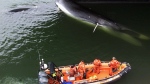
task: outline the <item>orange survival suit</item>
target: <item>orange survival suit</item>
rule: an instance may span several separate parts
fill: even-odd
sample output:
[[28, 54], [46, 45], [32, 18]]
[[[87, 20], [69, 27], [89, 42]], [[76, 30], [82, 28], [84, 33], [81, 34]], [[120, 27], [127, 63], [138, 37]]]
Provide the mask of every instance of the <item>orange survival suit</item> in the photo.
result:
[[74, 77], [75, 73], [76, 75], [77, 70], [76, 66], [72, 65], [70, 68], [69, 73], [70, 71], [70, 77]]
[[94, 73], [95, 73], [99, 74], [100, 72], [101, 67], [101, 63], [100, 59], [96, 59], [93, 61], [94, 67]]
[[120, 62], [115, 59], [117, 58], [113, 57], [109, 64], [109, 65], [112, 69], [113, 72], [117, 71], [119, 66], [120, 66]]
[[82, 77], [80, 78], [83, 78], [83, 74], [85, 73], [85, 65], [84, 61], [81, 61], [78, 66], [78, 71], [81, 75]]

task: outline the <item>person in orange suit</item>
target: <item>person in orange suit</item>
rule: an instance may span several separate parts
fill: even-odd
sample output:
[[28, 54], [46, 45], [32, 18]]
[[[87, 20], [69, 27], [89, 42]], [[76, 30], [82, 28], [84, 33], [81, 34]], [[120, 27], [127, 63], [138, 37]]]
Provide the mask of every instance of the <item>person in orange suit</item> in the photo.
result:
[[101, 67], [101, 63], [100, 59], [96, 59], [93, 61], [94, 67], [94, 73], [95, 73], [99, 74], [100, 72]]
[[69, 72], [70, 76], [71, 77], [75, 77], [73, 76], [77, 73], [77, 69], [75, 65], [72, 65], [70, 68]]
[[81, 77], [82, 79], [85, 72], [85, 64], [83, 60], [79, 63], [78, 67], [78, 71], [81, 75]]
[[117, 60], [115, 57], [112, 57], [112, 59], [109, 64], [109, 67], [111, 67], [113, 72], [117, 71], [119, 66], [120, 66], [120, 62], [118, 61]]

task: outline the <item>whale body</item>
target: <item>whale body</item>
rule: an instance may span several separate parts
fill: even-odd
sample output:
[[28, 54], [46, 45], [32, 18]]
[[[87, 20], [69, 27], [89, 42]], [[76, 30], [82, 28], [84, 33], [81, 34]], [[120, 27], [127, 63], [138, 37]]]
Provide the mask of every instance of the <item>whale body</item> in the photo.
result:
[[97, 24], [100, 26], [105, 26], [110, 27], [117, 30], [130, 30], [128, 29], [124, 29], [126, 28], [119, 27], [119, 25], [113, 21], [107, 18], [101, 16], [95, 12], [92, 11], [82, 6], [71, 0], [56, 0], [56, 4], [63, 12], [72, 17], [79, 19], [83, 21], [86, 21], [90, 23]]
[[135, 38], [144, 39], [148, 39], [150, 38], [146, 36], [134, 31], [123, 26], [110, 19], [100, 15], [97, 13], [85, 7], [84, 7], [77, 3], [72, 0], [56, 0], [56, 4], [60, 10], [64, 12], [67, 15], [74, 18], [82, 21], [88, 23], [95, 25], [95, 27], [93, 31], [94, 32], [97, 27], [98, 27], [116, 36], [133, 44], [141, 45], [142, 44], [135, 39]]
[[16, 9], [11, 10], [8, 12], [20, 12], [25, 11], [31, 8], [18, 8]]

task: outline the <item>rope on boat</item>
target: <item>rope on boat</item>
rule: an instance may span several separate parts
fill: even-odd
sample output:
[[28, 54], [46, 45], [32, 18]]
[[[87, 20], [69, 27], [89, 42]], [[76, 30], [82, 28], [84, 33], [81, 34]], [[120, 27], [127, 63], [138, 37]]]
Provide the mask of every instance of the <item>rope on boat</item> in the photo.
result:
[[94, 33], [96, 29], [99, 24], [97, 23], [93, 31], [93, 33]]

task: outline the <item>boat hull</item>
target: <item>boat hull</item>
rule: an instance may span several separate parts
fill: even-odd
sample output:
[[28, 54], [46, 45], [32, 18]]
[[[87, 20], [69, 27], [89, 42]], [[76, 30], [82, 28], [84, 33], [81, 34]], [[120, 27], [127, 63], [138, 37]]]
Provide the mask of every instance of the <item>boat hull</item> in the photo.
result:
[[[99, 77], [99, 79], [93, 80], [91, 80], [87, 78], [88, 79], [75, 80], [75, 77], [73, 80], [67, 79], [62, 79], [65, 80], [69, 83], [65, 83], [68, 84], [105, 84], [113, 82], [121, 78], [123, 75], [128, 73], [131, 69], [131, 68], [130, 64], [126, 62], [122, 62], [120, 67], [118, 71], [114, 72], [114, 74], [110, 76], [108, 74], [104, 76], [100, 76], [106, 71], [109, 70], [108, 63], [109, 65], [109, 62], [103, 61], [102, 64], [102, 68], [100, 74], [98, 75], [101, 75], [97, 77]], [[49, 80], [46, 76], [45, 72], [43, 71], [45, 70], [40, 70], [39, 73], [39, 84], [49, 84], [48, 82]], [[59, 66], [58, 69], [62, 71], [62, 74], [64, 74], [63, 78], [70, 78], [68, 77], [69, 76], [65, 77], [66, 72], [68, 72], [70, 68], [70, 66], [71, 66], [73, 65], [68, 65], [66, 66]], [[94, 66], [93, 65], [92, 63], [86, 63], [86, 68], [90, 68]], [[76, 67], [78, 67], [78, 64], [76, 64]], [[105, 77], [106, 76], [108, 77]]]

